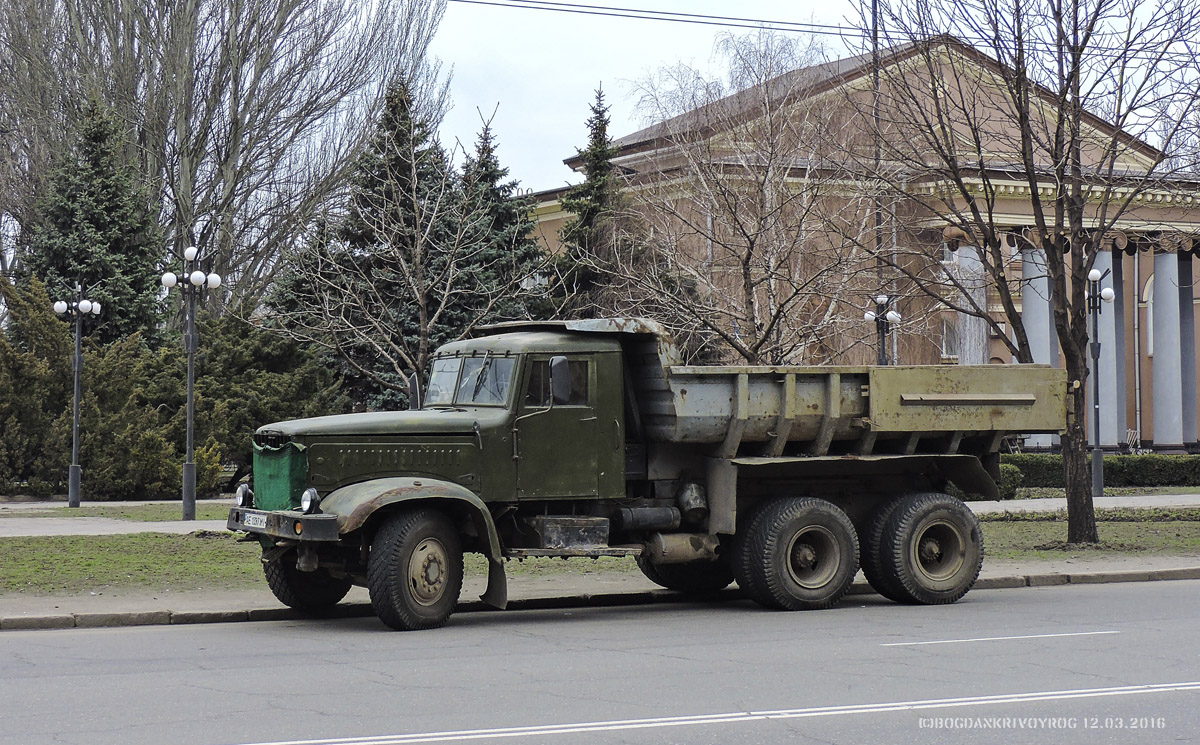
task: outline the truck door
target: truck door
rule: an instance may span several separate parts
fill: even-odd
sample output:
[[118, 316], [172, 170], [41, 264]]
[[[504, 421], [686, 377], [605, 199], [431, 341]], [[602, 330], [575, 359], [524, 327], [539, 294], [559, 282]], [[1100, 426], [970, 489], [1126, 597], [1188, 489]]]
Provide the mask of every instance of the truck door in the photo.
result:
[[529, 360], [524, 387], [520, 392], [514, 431], [517, 460], [517, 496], [523, 500], [598, 495], [598, 425], [595, 405], [596, 385], [596, 362], [592, 355], [567, 355], [572, 394], [567, 402], [551, 405], [550, 376], [550, 359], [549, 355]]

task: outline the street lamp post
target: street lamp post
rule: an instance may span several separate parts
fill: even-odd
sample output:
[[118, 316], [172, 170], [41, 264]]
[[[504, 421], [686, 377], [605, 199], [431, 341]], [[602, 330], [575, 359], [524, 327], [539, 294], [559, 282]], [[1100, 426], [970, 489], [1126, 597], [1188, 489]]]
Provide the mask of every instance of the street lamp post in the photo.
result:
[[182, 520], [195, 520], [196, 480], [196, 469], [194, 459], [194, 357], [198, 346], [195, 325], [196, 306], [206, 289], [217, 289], [223, 281], [219, 274], [207, 273], [200, 268], [199, 250], [192, 245], [183, 251], [183, 272], [180, 277], [169, 271], [162, 275], [162, 284], [168, 291], [178, 285], [184, 301], [184, 344], [187, 361], [186, 386], [186, 453], [182, 476]]
[[75, 287], [72, 301], [57, 300], [53, 305], [53, 309], [57, 315], [68, 315], [73, 318], [75, 327], [73, 365], [74, 381], [72, 439], [72, 460], [69, 470], [68, 495], [68, 507], [75, 508], [80, 506], [81, 471], [79, 451], [79, 434], [81, 387], [81, 378], [83, 366], [82, 344], [81, 342], [83, 317], [87, 315], [99, 316], [101, 308], [100, 303], [83, 297], [84, 292], [81, 285], [77, 283]]
[[1115, 297], [1115, 291], [1110, 287], [1100, 288], [1100, 282], [1111, 273], [1107, 269], [1103, 274], [1097, 269], [1093, 268], [1088, 275], [1087, 305], [1091, 316], [1091, 337], [1090, 350], [1092, 361], [1093, 391], [1093, 447], [1091, 459], [1092, 481], [1092, 497], [1097, 498], [1103, 496], [1103, 455], [1101, 445], [1100, 410], [1099, 363], [1101, 346], [1098, 327], [1099, 317], [1102, 311], [1102, 303], [1112, 303]]
[[898, 324], [901, 320], [901, 315], [891, 306], [895, 298], [885, 294], [881, 294], [874, 297], [875, 310], [869, 310], [864, 313], [864, 320], [875, 322], [878, 336], [878, 365], [890, 365], [887, 350], [887, 340], [893, 324]]

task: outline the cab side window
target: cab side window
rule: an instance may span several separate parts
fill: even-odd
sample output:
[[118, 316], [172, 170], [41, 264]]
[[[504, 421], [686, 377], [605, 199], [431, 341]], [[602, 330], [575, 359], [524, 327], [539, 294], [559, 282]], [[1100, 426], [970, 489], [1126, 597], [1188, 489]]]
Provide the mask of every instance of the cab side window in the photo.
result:
[[[550, 371], [549, 360], [533, 360], [530, 367], [529, 382], [524, 399], [524, 405], [528, 408], [540, 408], [547, 407], [551, 404]], [[568, 360], [568, 366], [571, 382], [571, 396], [566, 406], [587, 406], [590, 400], [588, 360]]]

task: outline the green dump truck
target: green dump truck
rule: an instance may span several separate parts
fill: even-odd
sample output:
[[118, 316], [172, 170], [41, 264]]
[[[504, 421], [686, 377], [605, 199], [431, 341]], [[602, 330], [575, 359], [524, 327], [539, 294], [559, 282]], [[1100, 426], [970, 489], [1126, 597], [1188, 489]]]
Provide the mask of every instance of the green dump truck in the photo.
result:
[[503, 324], [437, 350], [424, 394], [412, 380], [413, 410], [323, 417], [270, 424], [255, 432], [253, 484], [240, 487], [227, 526], [258, 538], [268, 585], [283, 604], [311, 612], [337, 604], [353, 585], [367, 586], [375, 613], [390, 627], [407, 630], [442, 626], [450, 616], [461, 592], [464, 551], [481, 553], [490, 566], [483, 601], [500, 609], [507, 603], [506, 558], [633, 556], [649, 580], [682, 593], [712, 593], [734, 582], [759, 605], [789, 610], [830, 608], [843, 597], [860, 567], [877, 592], [900, 603], [937, 604], [959, 600], [975, 582], [984, 556], [978, 522], [963, 502], [946, 494], [948, 484], [995, 499], [1000, 442], [1009, 433], [1058, 433], [1065, 427], [1067, 384], [1064, 371], [1042, 366], [896, 366], [874, 367], [683, 366], [669, 335], [652, 320], [596, 320]]

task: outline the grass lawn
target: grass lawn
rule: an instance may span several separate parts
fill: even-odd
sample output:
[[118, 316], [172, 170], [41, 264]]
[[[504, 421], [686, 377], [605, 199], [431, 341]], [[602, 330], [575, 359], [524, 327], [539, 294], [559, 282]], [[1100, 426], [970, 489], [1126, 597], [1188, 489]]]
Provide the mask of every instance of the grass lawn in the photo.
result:
[[262, 580], [258, 543], [238, 543], [233, 533], [202, 531], [188, 535], [149, 533], [108, 536], [49, 536], [0, 538], [0, 593], [78, 594], [115, 588], [158, 591], [177, 591], [247, 587]]
[[[200, 531], [187, 536], [152, 533], [105, 536], [0, 537], [0, 594], [81, 594], [89, 592], [133, 591], [174, 592], [202, 589], [231, 589], [264, 587], [257, 543], [240, 543], [228, 532]], [[986, 516], [982, 523], [987, 557], [1009, 560], [1049, 560], [1081, 555], [1167, 555], [1200, 556], [1200, 509], [1174, 509], [1166, 510], [1099, 510], [1100, 544], [1066, 546], [1066, 513]], [[594, 560], [545, 558], [510, 561], [505, 565], [510, 576], [539, 576], [565, 573], [584, 574], [638, 573], [632, 557]], [[466, 556], [467, 575], [486, 576], [486, 563], [479, 554]]]
[[[97, 517], [136, 521], [169, 521], [181, 519], [182, 509], [181, 503], [154, 504], [146, 505], [124, 505], [120, 503], [83, 505], [77, 508], [69, 508], [60, 503], [40, 509], [0, 510], [0, 518], [13, 517], [27, 518], [44, 517], [64, 518], [79, 517]], [[212, 501], [197, 501], [196, 506], [196, 520], [225, 520], [233, 503], [228, 500], [214, 500]]]
[[995, 559], [1018, 560], [1060, 559], [1078, 555], [1094, 556], [1115, 555], [1200, 555], [1200, 521], [1192, 514], [1188, 520], [1107, 520], [1098, 522], [1099, 544], [1066, 545], [1067, 525], [1064, 514], [1062, 520], [1032, 519], [1000, 520], [993, 519], [982, 522], [986, 556]]

